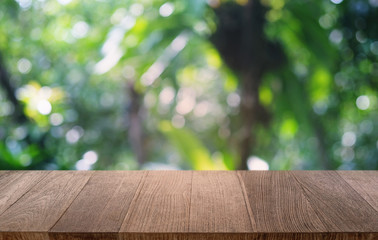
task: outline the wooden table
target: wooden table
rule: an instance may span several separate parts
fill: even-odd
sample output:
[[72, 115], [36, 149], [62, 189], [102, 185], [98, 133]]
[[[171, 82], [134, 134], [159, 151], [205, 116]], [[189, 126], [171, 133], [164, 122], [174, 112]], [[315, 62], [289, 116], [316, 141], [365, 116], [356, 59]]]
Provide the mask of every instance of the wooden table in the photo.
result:
[[0, 171], [0, 240], [16, 239], [25, 240], [50, 239], [62, 240], [69, 239], [128, 239], [132, 240], [167, 239], [183, 240], [188, 239], [360, 239], [378, 239], [378, 171], [200, 171]]

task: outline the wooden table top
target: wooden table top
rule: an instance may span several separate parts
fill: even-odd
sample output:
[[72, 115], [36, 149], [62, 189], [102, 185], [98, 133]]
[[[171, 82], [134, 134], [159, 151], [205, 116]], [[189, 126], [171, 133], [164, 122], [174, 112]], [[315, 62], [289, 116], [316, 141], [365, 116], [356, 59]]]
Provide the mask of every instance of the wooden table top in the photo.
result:
[[176, 239], [180, 240], [193, 239], [360, 239], [378, 239], [378, 171], [0, 171], [0, 240], [20, 239], [24, 240], [55, 239], [118, 239], [123, 240]]

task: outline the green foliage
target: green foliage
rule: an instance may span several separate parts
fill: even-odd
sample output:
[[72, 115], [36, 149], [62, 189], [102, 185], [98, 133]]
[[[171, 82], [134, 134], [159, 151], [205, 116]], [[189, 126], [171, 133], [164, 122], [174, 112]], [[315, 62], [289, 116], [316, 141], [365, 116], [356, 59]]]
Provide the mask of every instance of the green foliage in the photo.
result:
[[205, 148], [198, 138], [189, 131], [185, 129], [177, 129], [171, 126], [170, 122], [162, 122], [160, 125], [160, 129], [169, 139], [171, 144], [176, 147], [180, 154], [182, 158], [186, 159], [190, 164], [192, 169], [199, 170], [207, 170], [216, 169], [215, 165], [211, 160], [209, 151]]
[[[217, 1], [194, 0], [190, 1], [105, 0], [101, 1], [22, 1], [6, 0], [0, 2], [0, 53], [26, 120], [21, 122], [14, 117], [19, 113], [0, 84], [0, 169], [139, 169], [152, 162], [184, 169], [236, 169], [238, 158], [240, 131], [240, 91], [237, 78], [225, 65], [216, 50], [208, 41], [208, 37], [216, 28], [213, 10], [207, 3], [216, 5]], [[268, 162], [271, 169], [378, 169], [378, 98], [378, 37], [377, 24], [378, 8], [373, 1], [343, 1], [337, 5], [328, 0], [307, 1], [261, 0], [269, 9], [267, 13], [266, 37], [282, 43], [288, 62], [280, 69], [265, 75], [259, 90], [259, 100], [273, 115], [268, 127], [259, 126], [255, 129], [257, 136], [253, 153]], [[134, 116], [140, 120], [142, 132], [140, 146], [146, 154], [146, 163], [138, 163], [133, 142], [137, 142], [131, 132]], [[131, 112], [139, 103], [140, 107], [136, 116]], [[134, 86], [137, 98], [130, 93], [130, 86]], [[246, 1], [235, 1], [242, 4]]]

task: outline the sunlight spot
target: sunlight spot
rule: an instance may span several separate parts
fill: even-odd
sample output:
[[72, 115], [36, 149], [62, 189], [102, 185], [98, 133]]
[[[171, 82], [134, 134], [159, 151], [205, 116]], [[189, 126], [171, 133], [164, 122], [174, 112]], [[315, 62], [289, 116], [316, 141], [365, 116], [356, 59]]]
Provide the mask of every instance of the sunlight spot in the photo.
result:
[[32, 159], [30, 155], [28, 154], [21, 154], [21, 156], [19, 158], [20, 163], [25, 167], [29, 166], [32, 162]]
[[378, 7], [378, 0], [369, 0], [370, 5], [373, 7]]
[[177, 167], [176, 167], [173, 165], [161, 163], [157, 163], [149, 162], [150, 163], [142, 164], [144, 165], [140, 168], [143, 170], [181, 170]]
[[52, 93], [53, 92], [51, 88], [47, 86], [45, 86], [39, 89], [41, 90], [38, 91], [38, 95], [40, 98], [47, 99], [51, 97]]
[[107, 38], [101, 49], [101, 53], [105, 56], [99, 62], [98, 61], [94, 67], [94, 73], [100, 75], [106, 73], [116, 65], [125, 53], [125, 50], [122, 49], [120, 45], [124, 37], [126, 32], [134, 26], [136, 21], [133, 16], [125, 16], [120, 23], [111, 29], [107, 36]]
[[125, 33], [125, 31], [123, 28], [119, 27], [113, 27], [109, 33], [108, 32], [107, 38], [101, 49], [101, 53], [104, 55], [106, 55], [112, 52], [116, 49], [118, 49], [119, 45], [123, 38]]
[[190, 97], [186, 97], [179, 102], [176, 107], [176, 111], [180, 114], [183, 115], [187, 114], [192, 111], [196, 103], [195, 98]]
[[19, 5], [22, 9], [26, 9], [30, 8], [32, 4], [32, 0], [16, 0]]
[[143, 5], [138, 3], [135, 3], [131, 5], [130, 10], [131, 14], [135, 16], [139, 16], [143, 14], [144, 10], [144, 9]]
[[96, 152], [94, 151], [90, 151], [86, 152], [83, 156], [83, 159], [87, 161], [87, 163], [92, 164], [96, 163], [98, 159], [98, 156]]
[[114, 24], [114, 25], [119, 23], [127, 13], [127, 10], [124, 8], [118, 8], [112, 15], [110, 19], [111, 23]]
[[121, 20], [120, 24], [125, 30], [129, 30], [130, 29], [135, 25], [136, 21], [134, 17], [132, 16], [126, 16]]
[[13, 113], [14, 111], [14, 107], [11, 103], [7, 102], [4, 102], [0, 104], [0, 117], [3, 116], [7, 116]]
[[115, 66], [121, 58], [123, 56], [124, 52], [120, 49], [114, 49], [113, 52], [112, 52], [108, 54], [94, 66], [94, 73], [99, 75], [103, 74], [107, 72]]
[[185, 118], [183, 116], [179, 115], [174, 115], [171, 122], [172, 122], [172, 125], [177, 128], [181, 128], [185, 126]]
[[187, 114], [191, 112], [195, 106], [196, 102], [196, 94], [194, 90], [189, 88], [183, 88], [179, 91], [178, 95], [179, 101], [176, 107], [176, 112], [182, 115], [183, 115]]
[[167, 17], [171, 15], [173, 13], [174, 9], [174, 5], [172, 3], [168, 2], [166, 3], [164, 3], [159, 9], [159, 14], [163, 17]]
[[164, 71], [174, 57], [184, 48], [187, 43], [189, 38], [188, 33], [185, 31], [178, 35], [164, 51], [159, 57], [151, 66], [142, 76], [141, 78], [141, 82], [144, 86], [148, 86], [152, 85], [155, 81]]
[[21, 140], [25, 138], [28, 134], [28, 131], [26, 127], [22, 126], [15, 128], [13, 134], [14, 134], [14, 138], [17, 140]]
[[220, 6], [221, 2], [220, 0], [207, 0], [208, 5], [213, 8], [218, 8]]
[[367, 40], [366, 36], [365, 35], [362, 31], [357, 31], [359, 32], [356, 32], [355, 36], [357, 41], [361, 43], [365, 43]]
[[90, 28], [88, 24], [86, 22], [82, 21], [78, 22], [73, 26], [73, 27], [71, 31], [72, 36], [76, 38], [76, 39], [80, 39], [86, 37], [88, 33]]
[[349, 162], [353, 160], [355, 156], [355, 152], [352, 148], [348, 147], [344, 148], [343, 148], [340, 154], [344, 162]]
[[90, 170], [91, 168], [91, 164], [88, 164], [87, 160], [83, 159], [82, 159], [78, 161], [77, 161], [75, 165], [75, 168], [78, 170]]
[[344, 1], [342, 0], [332, 0], [330, 1], [335, 4], [339, 4]]
[[341, 31], [336, 29], [332, 31], [329, 36], [330, 41], [336, 44], [339, 44], [343, 39], [343, 35]]
[[209, 102], [205, 101], [203, 101], [201, 102], [195, 106], [194, 111], [194, 115], [197, 117], [202, 117], [206, 115], [209, 111], [209, 104], [210, 106]]
[[316, 114], [320, 115], [324, 115], [328, 109], [328, 105], [327, 102], [323, 101], [318, 101], [313, 105], [313, 109]]
[[353, 146], [356, 142], [356, 134], [353, 132], [345, 132], [342, 137], [342, 145], [348, 147], [349, 147]]
[[72, 0], [57, 0], [61, 5], [65, 5], [69, 4]]
[[54, 126], [58, 126], [63, 123], [63, 116], [61, 114], [57, 113], [53, 113], [50, 117], [49, 119], [51, 124]]
[[17, 67], [20, 73], [25, 74], [29, 73], [31, 70], [32, 66], [31, 62], [27, 59], [25, 58], [21, 58], [17, 63]]
[[201, 21], [199, 22], [194, 25], [194, 29], [197, 33], [202, 34], [208, 33], [210, 31], [208, 26], [205, 22]]
[[269, 166], [267, 162], [260, 158], [256, 156], [250, 156], [247, 161], [247, 165], [249, 170], [269, 170]]
[[231, 107], [237, 107], [240, 103], [240, 99], [241, 101], [239, 94], [235, 93], [230, 93], [227, 98], [227, 104]]
[[171, 44], [172, 49], [177, 52], [181, 51], [186, 45], [188, 40], [188, 39], [185, 35], [179, 35], [179, 36], [175, 38]]
[[37, 107], [38, 112], [42, 114], [42, 115], [46, 115], [50, 113], [52, 109], [52, 107], [49, 101], [44, 99], [38, 102]]
[[359, 96], [356, 100], [356, 103], [357, 107], [361, 110], [366, 110], [368, 109], [370, 105], [370, 101], [368, 97], [369, 96], [363, 95]]
[[77, 142], [81, 137], [83, 135], [84, 131], [81, 127], [77, 126], [75, 126], [67, 132], [65, 136], [68, 143], [73, 144]]
[[320, 24], [322, 28], [327, 29], [331, 28], [333, 26], [334, 22], [334, 20], [330, 14], [326, 14], [322, 16], [319, 19], [319, 24]]
[[160, 92], [159, 97], [160, 102], [164, 105], [168, 105], [171, 104], [175, 96], [175, 90], [171, 87], [166, 87]]
[[166, 65], [162, 62], [156, 61], [147, 71], [147, 72], [142, 75], [141, 80], [142, 84], [146, 86], [150, 86], [162, 73], [166, 67]]
[[373, 54], [378, 55], [378, 41], [376, 41], [370, 44], [370, 49]]

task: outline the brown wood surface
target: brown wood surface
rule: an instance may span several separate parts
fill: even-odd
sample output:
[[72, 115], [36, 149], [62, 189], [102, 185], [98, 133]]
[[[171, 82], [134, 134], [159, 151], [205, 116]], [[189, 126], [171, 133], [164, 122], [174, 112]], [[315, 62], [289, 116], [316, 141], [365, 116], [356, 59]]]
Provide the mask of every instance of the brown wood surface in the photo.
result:
[[333, 232], [378, 232], [378, 212], [363, 198], [335, 171], [298, 171], [291, 173], [301, 185], [304, 192], [307, 198], [317, 215], [326, 227], [328, 231]]
[[350, 185], [377, 211], [378, 211], [378, 193], [377, 189], [378, 183], [378, 171], [338, 171], [338, 174]]
[[10, 207], [0, 215], [0, 234], [3, 232], [48, 232], [70, 205], [81, 190], [88, 180], [91, 173], [84, 173], [69, 171], [52, 171]]
[[189, 220], [190, 198], [192, 176], [192, 172], [188, 171], [167, 171], [163, 172], [153, 171], [149, 171], [132, 202], [128, 213], [121, 227], [120, 232], [187, 232], [189, 227]]
[[337, 240], [357, 239], [370, 240], [378, 239], [378, 171], [201, 171], [62, 171], [0, 171], [0, 240], [81, 240], [85, 239], [154, 240], [172, 239], [181, 240], [203, 239], [238, 240], [320, 239]]
[[241, 186], [236, 172], [228, 171], [199, 171], [198, 172], [194, 172], [193, 177], [190, 213], [190, 232], [210, 232], [214, 233], [219, 232], [250, 232], [254, 230], [251, 222]]
[[32, 171], [28, 172], [18, 171], [13, 172], [7, 171], [3, 171], [5, 172], [0, 172], [0, 215], [36, 184], [43, 178], [47, 175], [47, 172], [37, 171]]
[[257, 172], [251, 174], [248, 172], [243, 171], [238, 172], [243, 180], [248, 198], [248, 202], [251, 208], [252, 214], [255, 219], [256, 225], [256, 231], [261, 232], [326, 232], [327, 229], [315, 213], [310, 204], [307, 200], [299, 185], [293, 177], [288, 172], [282, 171], [269, 172], [265, 171]]
[[[103, 171], [93, 173], [91, 178], [78, 196], [60, 219], [50, 231], [50, 235], [52, 239], [65, 239], [66, 235], [63, 233], [97, 232], [118, 233], [118, 232], [141, 180], [144, 176], [144, 172], [133, 171], [123, 172], [114, 170], [109, 178], [109, 172]], [[114, 235], [115, 239], [117, 239], [117, 235]]]

